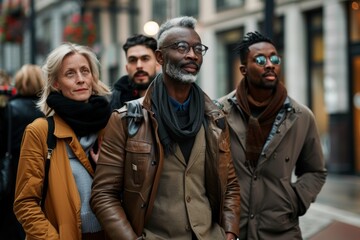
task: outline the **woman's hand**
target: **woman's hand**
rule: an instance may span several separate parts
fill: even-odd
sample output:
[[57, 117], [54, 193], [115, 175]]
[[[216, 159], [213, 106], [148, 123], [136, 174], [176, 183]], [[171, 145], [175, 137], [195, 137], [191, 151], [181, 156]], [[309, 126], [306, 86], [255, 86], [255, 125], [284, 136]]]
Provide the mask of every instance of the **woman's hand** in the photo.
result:
[[90, 154], [95, 163], [97, 163], [99, 156], [100, 151], [102, 142], [102, 137], [98, 137], [97, 144], [97, 146], [94, 151], [94, 147], [90, 149]]

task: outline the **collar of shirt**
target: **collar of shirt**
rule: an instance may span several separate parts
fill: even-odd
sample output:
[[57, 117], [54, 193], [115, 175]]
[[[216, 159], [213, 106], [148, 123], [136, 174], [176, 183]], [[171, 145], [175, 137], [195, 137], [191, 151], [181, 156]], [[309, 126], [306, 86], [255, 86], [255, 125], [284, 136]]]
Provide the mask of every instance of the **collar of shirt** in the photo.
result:
[[184, 111], [188, 109], [190, 101], [190, 97], [183, 103], [182, 104], [177, 101], [171, 97], [169, 97], [170, 102], [173, 107], [175, 111]]

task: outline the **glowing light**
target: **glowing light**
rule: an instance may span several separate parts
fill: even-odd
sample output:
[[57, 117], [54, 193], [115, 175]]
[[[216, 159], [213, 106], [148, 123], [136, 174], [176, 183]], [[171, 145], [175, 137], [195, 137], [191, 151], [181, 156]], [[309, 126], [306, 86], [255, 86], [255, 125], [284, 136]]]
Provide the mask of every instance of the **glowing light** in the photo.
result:
[[159, 29], [159, 27], [158, 23], [157, 23], [153, 21], [148, 21], [144, 26], [144, 32], [148, 35], [152, 36], [157, 34]]
[[359, 10], [359, 6], [360, 7], [358, 2], [354, 1], [352, 3], [352, 9], [355, 10]]

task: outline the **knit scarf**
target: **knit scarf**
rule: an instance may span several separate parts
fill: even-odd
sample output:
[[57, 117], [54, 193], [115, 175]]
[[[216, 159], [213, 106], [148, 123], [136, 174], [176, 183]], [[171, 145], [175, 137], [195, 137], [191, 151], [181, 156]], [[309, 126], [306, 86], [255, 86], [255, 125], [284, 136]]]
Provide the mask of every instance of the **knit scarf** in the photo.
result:
[[271, 130], [273, 123], [287, 96], [287, 92], [286, 89], [280, 81], [274, 90], [273, 94], [271, 98], [261, 103], [257, 102], [248, 94], [247, 87], [246, 79], [243, 79], [238, 86], [236, 93], [236, 97], [239, 105], [242, 110], [247, 118], [248, 124], [246, 138], [246, 158], [250, 167], [254, 170], [257, 166], [259, 157], [266, 140]]
[[158, 133], [162, 144], [165, 150], [165, 154], [175, 154], [175, 143], [186, 140], [195, 136], [199, 131], [204, 119], [204, 92], [194, 83], [192, 84], [192, 88], [189, 96], [190, 100], [189, 107], [189, 117], [187, 122], [180, 124], [176, 114], [169, 100], [169, 97], [167, 93], [166, 88], [163, 82], [163, 77], [160, 73], [155, 79], [153, 83], [154, 89], [152, 93], [152, 105], [158, 125]]
[[92, 95], [87, 103], [78, 101], [75, 101], [65, 97], [61, 94], [57, 92], [51, 92], [47, 99], [47, 104], [72, 128], [77, 136], [86, 136], [92, 133], [96, 133], [105, 127], [111, 114], [110, 106], [108, 102], [105, 97], [100, 96]]

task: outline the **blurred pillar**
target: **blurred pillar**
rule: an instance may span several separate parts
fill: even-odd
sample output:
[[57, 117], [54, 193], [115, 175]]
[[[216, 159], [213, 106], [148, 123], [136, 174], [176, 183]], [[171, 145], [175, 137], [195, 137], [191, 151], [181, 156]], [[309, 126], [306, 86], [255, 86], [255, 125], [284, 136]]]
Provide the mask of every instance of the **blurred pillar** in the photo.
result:
[[264, 34], [270, 38], [271, 39], [273, 39], [273, 34], [274, 10], [274, 0], [266, 0], [265, 3], [264, 16], [265, 14], [264, 25]]
[[31, 62], [32, 64], [36, 64], [36, 56], [37, 52], [36, 39], [36, 31], [35, 24], [36, 14], [34, 2], [36, 0], [30, 0], [30, 11], [31, 9], [29, 24], [30, 24], [29, 28], [30, 32], [31, 50]]

